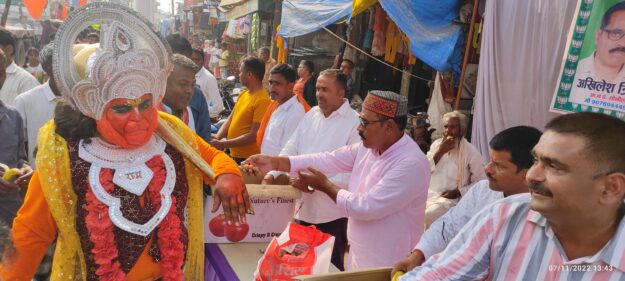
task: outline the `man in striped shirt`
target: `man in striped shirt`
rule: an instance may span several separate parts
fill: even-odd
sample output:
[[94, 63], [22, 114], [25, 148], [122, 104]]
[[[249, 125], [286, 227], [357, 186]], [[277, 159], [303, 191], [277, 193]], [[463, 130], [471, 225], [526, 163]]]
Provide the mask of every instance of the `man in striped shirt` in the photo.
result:
[[526, 175], [530, 193], [508, 197], [483, 210], [471, 219], [443, 252], [434, 256], [423, 264], [400, 278], [401, 281], [412, 280], [625, 280], [625, 202], [625, 145], [625, 122], [602, 114], [585, 112], [559, 116], [548, 123], [545, 132], [533, 151], [535, 162]]
[[407, 272], [420, 265], [427, 259], [444, 250], [450, 242], [473, 216], [491, 204], [508, 196], [529, 192], [525, 177], [528, 170], [533, 164], [532, 148], [538, 143], [542, 133], [536, 128], [525, 126], [516, 126], [504, 130], [496, 134], [489, 142], [490, 161], [484, 169], [488, 180], [482, 180], [473, 185], [457, 204], [431, 225], [424, 233], [412, 251], [411, 255], [396, 264], [391, 275], [398, 271]]

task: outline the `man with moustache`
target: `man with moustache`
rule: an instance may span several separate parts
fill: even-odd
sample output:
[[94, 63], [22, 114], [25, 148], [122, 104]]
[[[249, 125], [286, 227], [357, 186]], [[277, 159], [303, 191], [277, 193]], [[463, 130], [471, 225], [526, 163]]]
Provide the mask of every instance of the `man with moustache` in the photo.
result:
[[397, 271], [407, 272], [420, 265], [427, 259], [438, 253], [442, 252], [449, 243], [472, 217], [481, 210], [492, 203], [511, 195], [529, 192], [525, 178], [526, 173], [533, 163], [533, 158], [531, 151], [538, 141], [542, 133], [536, 128], [524, 126], [517, 126], [501, 131], [489, 141], [491, 161], [486, 165], [485, 170], [488, 180], [483, 180], [473, 185], [457, 204], [441, 217], [434, 222], [424, 233], [419, 242], [414, 248], [411, 255], [395, 265], [392, 275]]
[[533, 150], [534, 164], [527, 172], [526, 177], [530, 193], [511, 196], [495, 203], [474, 216], [443, 252], [429, 259], [421, 266], [401, 277], [401, 281], [420, 280], [625, 280], [625, 274], [625, 221], [623, 217], [625, 210], [625, 148], [621, 143], [625, 136], [625, 122], [604, 114], [585, 112], [559, 116], [548, 123], [542, 136]]
[[[295, 130], [305, 114], [310, 108], [306, 102], [302, 98], [295, 96], [292, 90], [297, 75], [295, 70], [289, 64], [278, 64], [268, 71], [269, 94], [272, 101], [264, 115], [257, 133], [257, 142], [262, 154], [273, 155], [278, 155]], [[273, 179], [267, 180], [266, 183], [270, 184]]]
[[[310, 186], [316, 191], [311, 194], [326, 196], [342, 216], [348, 216], [348, 239], [350, 247], [345, 269], [352, 270], [390, 266], [397, 260], [405, 257], [407, 250], [413, 247], [423, 232], [423, 219], [430, 174], [428, 161], [415, 142], [403, 132], [407, 123], [407, 98], [388, 91], [370, 91], [363, 103], [363, 108], [359, 116], [360, 124], [357, 130], [363, 141], [355, 144], [344, 146], [333, 151], [285, 157], [275, 157], [260, 155], [250, 157], [245, 163], [258, 167], [261, 172], [273, 170], [287, 171], [298, 176], [293, 185], [307, 193]], [[329, 180], [325, 174], [344, 173], [351, 172], [347, 188], [342, 188]], [[323, 72], [317, 83], [317, 89], [324, 78]]]
[[428, 198], [425, 218], [426, 226], [430, 225], [458, 202], [459, 198], [467, 192], [471, 186], [481, 180], [485, 180], [486, 178], [483, 167], [484, 160], [478, 149], [466, 140], [465, 135], [467, 130], [468, 122], [467, 116], [457, 110], [443, 114], [444, 134], [443, 138], [438, 139], [433, 142], [430, 149], [427, 154], [431, 169], [431, 180], [428, 193]]
[[591, 93], [600, 94], [615, 94], [625, 92], [625, 83], [622, 90], [621, 83], [625, 81], [625, 40], [625, 2], [621, 2], [614, 5], [607, 10], [603, 16], [600, 27], [595, 33], [595, 40], [596, 50], [589, 56], [579, 61], [572, 87], [571, 93], [572, 99], [579, 103], [585, 98], [590, 96]]
[[[329, 152], [346, 145], [350, 145], [358, 142], [359, 138], [357, 132], [358, 122], [358, 114], [349, 106], [349, 102], [344, 98], [346, 87], [346, 76], [338, 70], [330, 69], [322, 71], [316, 83], [316, 94], [318, 106], [312, 108], [303, 118], [279, 154], [285, 156], [293, 156], [311, 153]], [[315, 225], [318, 229], [335, 237], [335, 241], [331, 261], [340, 270], [344, 270], [344, 258], [347, 248], [347, 219], [332, 200], [321, 193], [305, 193], [297, 203], [296, 209], [299, 209], [295, 217], [301, 225]], [[348, 184], [349, 173], [332, 173], [328, 175], [330, 181], [342, 188], [346, 188]], [[269, 183], [273, 182], [279, 173], [273, 170], [265, 175], [264, 182]], [[303, 102], [303, 97], [298, 96], [299, 101]]]

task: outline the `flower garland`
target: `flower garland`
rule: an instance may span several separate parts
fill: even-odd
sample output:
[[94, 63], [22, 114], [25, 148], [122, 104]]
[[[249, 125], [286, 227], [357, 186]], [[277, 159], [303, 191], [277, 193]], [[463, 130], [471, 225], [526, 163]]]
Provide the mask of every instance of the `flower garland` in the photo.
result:
[[[175, 196], [172, 196], [172, 205], [167, 215], [160, 224], [157, 231], [158, 239], [158, 245], [161, 252], [163, 280], [182, 281], [185, 279], [182, 271], [182, 267], [184, 262], [184, 246], [181, 240], [181, 220], [176, 214], [177, 201]], [[153, 171], [155, 176], [148, 188], [150, 198], [156, 208], [159, 208], [161, 204], [160, 188], [164, 184], [166, 172], [164, 163], [161, 157], [158, 156], [145, 163]], [[158, 177], [155, 175], [163, 175]]]
[[[114, 226], [108, 215], [108, 206], [97, 200], [90, 187], [86, 194], [86, 209], [88, 213], [85, 218], [90, 240], [94, 245], [92, 251], [95, 263], [99, 266], [95, 273], [104, 281], [125, 280], [126, 275], [123, 271], [117, 258], [119, 253], [115, 243], [114, 232]], [[172, 206], [167, 215], [157, 228], [158, 244], [161, 254], [161, 267], [164, 280], [184, 280], [182, 266], [184, 262], [184, 246], [181, 240], [181, 221], [176, 212], [176, 198], [172, 196]], [[147, 189], [149, 198], [157, 209], [161, 207], [161, 199], [160, 191], [164, 184], [167, 172], [164, 166], [164, 162], [160, 156], [155, 156], [145, 164], [155, 173]], [[109, 169], [102, 169], [100, 176], [101, 183], [107, 193], [112, 193], [114, 189], [113, 178], [113, 171]]]
[[[99, 266], [95, 273], [100, 277], [100, 280], [106, 281], [125, 280], [125, 273], [121, 270], [119, 262], [116, 259], [118, 255], [118, 250], [115, 244], [114, 236], [113, 232], [114, 228], [113, 224], [108, 214], [108, 206], [98, 200], [93, 193], [90, 187], [86, 193], [86, 201], [87, 203], [85, 208], [88, 212], [85, 219], [86, 226], [89, 231], [89, 237], [93, 245], [92, 251], [95, 263]], [[112, 179], [113, 175], [111, 169], [103, 169], [100, 174], [100, 178], [103, 184], [104, 189], [110, 194], [113, 190]]]

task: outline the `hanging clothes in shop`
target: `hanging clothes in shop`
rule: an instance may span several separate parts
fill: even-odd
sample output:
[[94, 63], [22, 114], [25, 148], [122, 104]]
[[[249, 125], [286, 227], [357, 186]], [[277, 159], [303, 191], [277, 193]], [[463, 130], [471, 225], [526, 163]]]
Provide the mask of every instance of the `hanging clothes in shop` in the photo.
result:
[[375, 56], [382, 56], [384, 55], [386, 35], [385, 34], [387, 25], [386, 13], [378, 4], [375, 9], [375, 13], [374, 28], [373, 26], [374, 33], [371, 50], [371, 54]]
[[[346, 32], [347, 36], [346, 40], [351, 44], [355, 46], [358, 46], [360, 38], [362, 38], [363, 34], [362, 23], [362, 18], [354, 18], [347, 24], [347, 28]], [[343, 54], [342, 59], [348, 59], [352, 61], [352, 62], [356, 62], [357, 51], [348, 45], [347, 45]]]
[[287, 42], [284, 38], [279, 35], [278, 36], [281, 27], [280, 23], [276, 29], [276, 33], [275, 38], [276, 46], [278, 50], [277, 59], [277, 63], [281, 64], [282, 63], [286, 63], [287, 53]]
[[246, 37], [246, 35], [250, 33], [251, 17], [247, 16], [242, 18], [234, 20], [229, 21], [228, 26], [225, 33], [227, 37], [241, 39]]
[[396, 62], [395, 61], [397, 56], [398, 49], [400, 45], [402, 33], [392, 21], [388, 21], [388, 24], [386, 30], [385, 55], [384, 60], [392, 64]]
[[407, 63], [404, 64], [406, 65], [414, 65], [416, 62], [416, 58], [412, 53], [410, 49], [410, 41], [409, 37], [405, 34], [402, 33], [402, 41], [404, 50], [406, 51], [403, 53], [408, 55], [407, 59]]
[[363, 39], [362, 44], [363, 49], [368, 50], [370, 50], [372, 46], [374, 29], [375, 13], [376, 9], [374, 7], [370, 7], [368, 10], [369, 15], [368, 17], [368, 21], [367, 28], [364, 35]]

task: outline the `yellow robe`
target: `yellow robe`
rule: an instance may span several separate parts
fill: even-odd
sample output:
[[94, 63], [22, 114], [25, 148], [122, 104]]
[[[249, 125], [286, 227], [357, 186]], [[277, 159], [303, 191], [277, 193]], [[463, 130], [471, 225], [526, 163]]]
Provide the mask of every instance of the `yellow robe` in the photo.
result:
[[[13, 223], [13, 237], [17, 255], [0, 267], [0, 280], [31, 280], [48, 246], [57, 238], [57, 243], [53, 263], [51, 280], [86, 280], [86, 271], [85, 258], [75, 224], [77, 199], [72, 187], [68, 148], [65, 139], [55, 133], [56, 124], [51, 120], [40, 130], [38, 140], [37, 170], [31, 179], [24, 203]], [[189, 190], [187, 206], [189, 240], [184, 269], [185, 280], [203, 280], [204, 264], [202, 175], [196, 167], [185, 159], [185, 167]], [[241, 175], [236, 163], [224, 153], [210, 146], [194, 133], [178, 119], [165, 113], [159, 112], [159, 116], [168, 122], [192, 147], [196, 149], [215, 171], [216, 176], [227, 173]], [[155, 263], [147, 253], [147, 246], [127, 276], [127, 280], [153, 280], [161, 277], [160, 263]]]

